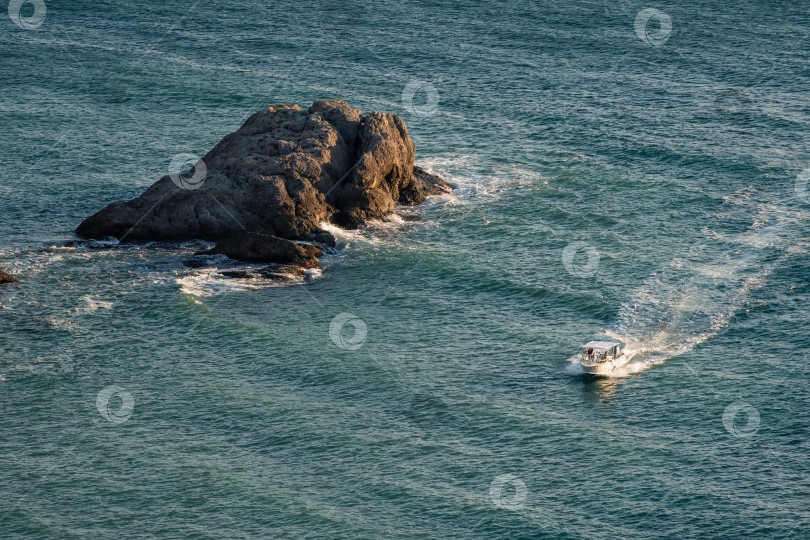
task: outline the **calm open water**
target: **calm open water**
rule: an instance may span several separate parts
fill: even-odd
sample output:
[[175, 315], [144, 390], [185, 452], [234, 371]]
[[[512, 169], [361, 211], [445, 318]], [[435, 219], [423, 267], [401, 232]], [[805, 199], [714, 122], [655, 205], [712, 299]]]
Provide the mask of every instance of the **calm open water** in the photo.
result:
[[[306, 2], [108, 2], [36, 0], [21, 7], [22, 19], [0, 16], [0, 264], [25, 282], [0, 289], [0, 537], [185, 538], [798, 538], [810, 527], [809, 361], [810, 106], [810, 7], [800, 2], [497, 1]], [[417, 162], [457, 185], [455, 193], [400, 212], [400, 219], [338, 234], [341, 250], [325, 258], [322, 275], [289, 286], [223, 279], [216, 272], [233, 264], [221, 259], [199, 269], [182, 264], [202, 244], [123, 246], [110, 242], [79, 242], [71, 232], [84, 218], [114, 200], [134, 197], [161, 176], [177, 154], [201, 155], [261, 107], [281, 102], [308, 105], [317, 98], [341, 98], [362, 109], [402, 114], [417, 145]], [[608, 380], [585, 380], [567, 362], [582, 343], [607, 333], [637, 352], [627, 367]]]

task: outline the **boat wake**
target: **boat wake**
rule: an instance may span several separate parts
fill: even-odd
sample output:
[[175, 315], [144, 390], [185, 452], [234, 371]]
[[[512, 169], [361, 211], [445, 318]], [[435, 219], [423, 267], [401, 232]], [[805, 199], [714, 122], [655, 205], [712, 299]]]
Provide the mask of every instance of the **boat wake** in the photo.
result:
[[[793, 236], [806, 212], [789, 210], [790, 206], [760, 205], [750, 228], [742, 234], [723, 236], [714, 231], [704, 231], [708, 241], [687, 258], [676, 258], [665, 268], [651, 275], [621, 307], [614, 323], [603, 331], [608, 337], [625, 343], [625, 353], [631, 355], [630, 362], [612, 372], [611, 377], [624, 377], [644, 370], [686, 353], [722, 332], [736, 315], [747, 309], [753, 292], [765, 286], [770, 275], [790, 257], [806, 251], [807, 242]], [[582, 369], [574, 361], [569, 368], [569, 373], [575, 374]]]

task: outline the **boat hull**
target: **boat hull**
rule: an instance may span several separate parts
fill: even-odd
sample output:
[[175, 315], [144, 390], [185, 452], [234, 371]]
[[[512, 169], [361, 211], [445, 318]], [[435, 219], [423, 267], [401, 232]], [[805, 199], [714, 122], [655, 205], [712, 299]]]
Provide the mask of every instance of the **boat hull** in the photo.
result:
[[627, 363], [628, 359], [625, 355], [622, 355], [615, 359], [615, 360], [603, 362], [594, 362], [580, 361], [579, 363], [584, 374], [590, 376], [611, 376], [615, 371], [623, 366]]

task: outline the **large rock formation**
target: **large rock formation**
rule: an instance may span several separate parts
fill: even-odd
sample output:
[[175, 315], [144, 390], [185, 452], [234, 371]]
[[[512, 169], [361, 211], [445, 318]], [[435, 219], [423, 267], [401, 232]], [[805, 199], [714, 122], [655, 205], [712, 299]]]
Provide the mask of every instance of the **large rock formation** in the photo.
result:
[[137, 198], [113, 203], [82, 222], [76, 230], [79, 235], [92, 238], [115, 237], [122, 241], [174, 241], [196, 239], [227, 242], [216, 247], [215, 251], [239, 258], [240, 253], [260, 253], [263, 260], [286, 263], [294, 250], [279, 239], [298, 240], [318, 232], [320, 222], [332, 222], [351, 228], [394, 212], [396, 204], [418, 204], [428, 196], [450, 191], [450, 186], [438, 177], [414, 167], [414, 145], [401, 118], [397, 115], [373, 112], [365, 115], [341, 100], [317, 101], [306, 111], [295, 105], [271, 106], [251, 116], [240, 129], [224, 138], [204, 156], [194, 169], [194, 176], [164, 176]]

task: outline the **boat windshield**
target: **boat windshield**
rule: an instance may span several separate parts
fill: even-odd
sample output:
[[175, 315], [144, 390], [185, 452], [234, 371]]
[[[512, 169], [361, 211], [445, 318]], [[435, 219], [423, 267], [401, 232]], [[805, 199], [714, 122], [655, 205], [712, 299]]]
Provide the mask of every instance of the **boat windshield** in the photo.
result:
[[592, 342], [587, 344], [583, 357], [586, 359], [591, 361], [602, 362], [613, 359], [620, 355], [619, 344], [617, 343]]

